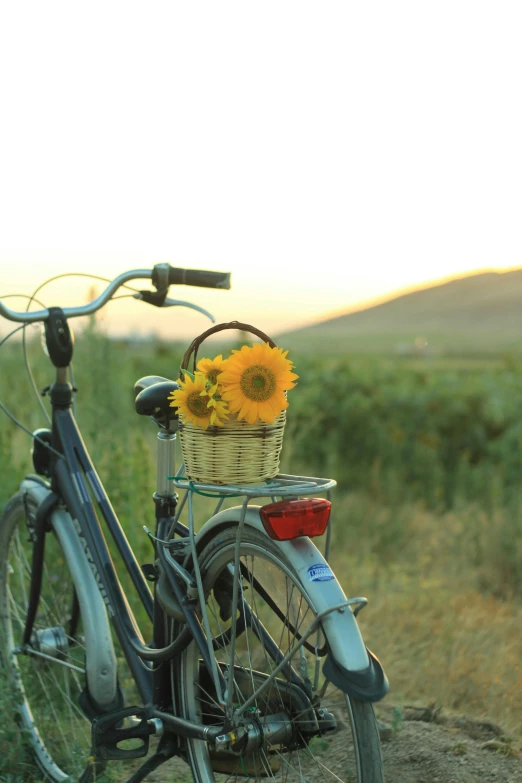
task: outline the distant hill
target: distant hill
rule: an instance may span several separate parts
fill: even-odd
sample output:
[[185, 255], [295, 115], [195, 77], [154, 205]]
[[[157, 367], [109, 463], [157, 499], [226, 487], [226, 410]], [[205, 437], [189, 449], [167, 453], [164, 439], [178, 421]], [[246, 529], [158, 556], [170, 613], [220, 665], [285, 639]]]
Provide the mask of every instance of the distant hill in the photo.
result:
[[470, 352], [487, 353], [508, 350], [522, 350], [522, 268], [513, 271], [479, 273], [401, 295], [380, 304], [332, 318], [298, 330], [278, 335], [278, 344], [291, 349], [337, 352], [359, 352], [411, 353], [420, 352], [447, 353]]

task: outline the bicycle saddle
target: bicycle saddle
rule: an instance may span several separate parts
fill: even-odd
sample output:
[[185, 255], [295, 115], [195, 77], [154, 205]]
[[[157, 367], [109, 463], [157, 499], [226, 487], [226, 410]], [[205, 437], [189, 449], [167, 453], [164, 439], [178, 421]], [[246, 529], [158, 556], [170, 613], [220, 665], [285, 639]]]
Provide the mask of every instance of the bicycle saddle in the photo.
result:
[[173, 391], [180, 388], [179, 383], [160, 376], [145, 376], [137, 381], [134, 386], [135, 402], [135, 407], [136, 411], [139, 415], [154, 416], [157, 422], [163, 426], [167, 426], [169, 419], [177, 418], [175, 411], [170, 405], [168, 395]]

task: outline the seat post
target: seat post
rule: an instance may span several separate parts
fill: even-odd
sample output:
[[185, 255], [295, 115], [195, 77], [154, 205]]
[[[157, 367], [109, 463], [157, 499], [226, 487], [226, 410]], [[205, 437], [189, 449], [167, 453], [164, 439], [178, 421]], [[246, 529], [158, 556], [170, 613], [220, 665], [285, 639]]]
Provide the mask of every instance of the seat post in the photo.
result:
[[173, 481], [166, 477], [175, 475], [175, 445], [176, 433], [169, 431], [163, 430], [158, 433], [158, 449], [157, 472], [157, 495], [162, 498], [172, 498], [176, 497]]

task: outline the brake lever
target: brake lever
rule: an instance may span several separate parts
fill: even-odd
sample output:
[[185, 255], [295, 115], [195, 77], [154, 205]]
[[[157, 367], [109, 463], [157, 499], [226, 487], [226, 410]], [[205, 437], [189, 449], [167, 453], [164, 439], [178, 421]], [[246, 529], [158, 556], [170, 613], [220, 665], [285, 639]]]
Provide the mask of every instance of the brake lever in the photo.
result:
[[203, 308], [192, 303], [180, 300], [176, 300], [166, 297], [163, 292], [142, 291], [137, 293], [133, 294], [133, 298], [152, 304], [159, 307], [164, 307], [181, 306], [196, 310], [209, 318], [213, 324], [215, 323], [215, 319], [213, 315]]

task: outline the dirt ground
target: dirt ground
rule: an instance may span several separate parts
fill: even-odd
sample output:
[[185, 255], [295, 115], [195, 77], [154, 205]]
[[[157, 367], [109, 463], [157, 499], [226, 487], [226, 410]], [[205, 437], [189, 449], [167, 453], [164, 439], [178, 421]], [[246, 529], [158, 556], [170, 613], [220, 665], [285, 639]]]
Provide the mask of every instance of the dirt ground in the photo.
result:
[[[379, 705], [379, 716], [386, 783], [522, 783], [522, 742], [516, 742], [505, 734], [501, 727], [486, 721], [477, 721], [461, 716], [448, 714], [443, 709], [432, 706], [422, 707], [398, 707]], [[173, 759], [147, 777], [147, 783], [190, 783], [191, 777], [189, 770], [179, 759]], [[331, 735], [328, 739], [330, 746], [328, 753], [330, 759], [336, 755], [337, 747], [343, 742], [342, 731]]]
[[448, 715], [443, 710], [432, 707], [401, 709], [391, 707], [380, 712], [390, 731], [382, 731], [382, 743], [386, 783], [522, 783], [522, 767], [521, 742], [516, 742], [505, 735], [501, 727], [486, 721], [474, 721], [462, 716]]

